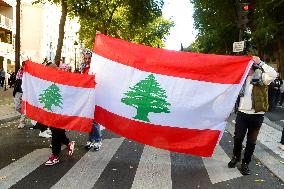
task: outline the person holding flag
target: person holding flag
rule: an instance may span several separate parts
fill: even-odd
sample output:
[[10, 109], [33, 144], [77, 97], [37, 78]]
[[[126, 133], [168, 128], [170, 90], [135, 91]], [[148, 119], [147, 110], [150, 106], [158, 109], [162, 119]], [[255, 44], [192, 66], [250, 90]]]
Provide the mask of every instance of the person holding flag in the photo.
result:
[[[45, 164], [47, 166], [51, 166], [60, 162], [59, 161], [58, 155], [60, 154], [61, 150], [61, 144], [65, 144], [67, 147], [68, 153], [70, 157], [73, 154], [74, 150], [75, 143], [74, 141], [70, 141], [68, 137], [66, 136], [65, 131], [64, 129], [59, 128], [51, 127], [52, 137], [51, 143], [52, 153], [48, 159]], [[59, 67], [60, 70], [66, 71], [70, 71], [72, 69], [70, 69], [71, 67], [65, 64], [61, 64]], [[51, 63], [47, 63], [47, 66], [58, 68], [55, 64]]]
[[[94, 148], [95, 151], [101, 150], [100, 149], [102, 145], [101, 129], [99, 124], [95, 122], [93, 122], [93, 126], [91, 131], [89, 134], [89, 138], [87, 142], [86, 143], [85, 148], [88, 149]], [[83, 74], [87, 74], [92, 75], [92, 73], [90, 71], [90, 66], [92, 57], [92, 53], [90, 50], [86, 50], [84, 53], [84, 61], [81, 66], [81, 73]]]
[[250, 171], [248, 166], [251, 160], [255, 148], [257, 137], [264, 119], [264, 113], [267, 112], [269, 107], [268, 102], [268, 86], [277, 76], [277, 72], [271, 67], [266, 64], [258, 57], [254, 56], [253, 59], [254, 62], [251, 68], [244, 84], [243, 89], [240, 95], [240, 102], [237, 114], [235, 127], [234, 138], [234, 143], [233, 156], [231, 160], [228, 164], [228, 168], [234, 168], [241, 159], [242, 143], [244, 139], [245, 135], [247, 135], [247, 140], [243, 159], [240, 167], [238, 168], [243, 175], [249, 175]]

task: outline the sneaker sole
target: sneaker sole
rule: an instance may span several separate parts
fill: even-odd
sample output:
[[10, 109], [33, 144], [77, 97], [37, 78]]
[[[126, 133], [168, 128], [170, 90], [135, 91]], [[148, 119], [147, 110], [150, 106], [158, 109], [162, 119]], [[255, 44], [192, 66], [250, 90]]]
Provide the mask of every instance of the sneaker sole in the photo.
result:
[[56, 164], [59, 163], [59, 160], [55, 161], [54, 163], [50, 163], [49, 165], [49, 163], [45, 163], [46, 166], [51, 166]]
[[98, 148], [94, 148], [94, 151], [98, 151], [102, 148], [100, 147]]

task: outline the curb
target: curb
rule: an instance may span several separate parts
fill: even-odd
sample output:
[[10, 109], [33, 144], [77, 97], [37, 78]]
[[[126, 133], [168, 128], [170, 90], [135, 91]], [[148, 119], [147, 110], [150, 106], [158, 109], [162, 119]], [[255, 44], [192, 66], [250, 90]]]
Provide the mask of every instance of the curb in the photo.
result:
[[0, 124], [7, 123], [5, 122], [10, 122], [20, 118], [20, 115], [18, 113], [14, 113], [14, 114], [1, 117], [0, 122]]
[[282, 131], [283, 127], [270, 120], [268, 117], [264, 116], [264, 120], [263, 123], [265, 123], [270, 126], [280, 131]]

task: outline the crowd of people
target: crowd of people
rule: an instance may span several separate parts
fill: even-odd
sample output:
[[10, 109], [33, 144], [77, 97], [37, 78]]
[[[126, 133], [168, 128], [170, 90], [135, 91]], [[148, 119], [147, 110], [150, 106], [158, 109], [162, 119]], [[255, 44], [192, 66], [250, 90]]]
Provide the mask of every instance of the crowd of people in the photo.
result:
[[2, 67], [0, 70], [0, 86], [4, 88], [6, 90], [8, 86], [9, 88], [13, 87], [16, 80], [16, 77], [15, 72], [10, 72], [6, 73], [4, 69]]
[[[252, 60], [254, 62], [251, 68], [243, 86], [240, 92], [235, 126], [234, 139], [233, 156], [228, 164], [228, 168], [235, 168], [240, 161], [242, 163], [238, 168], [243, 175], [249, 175], [250, 173], [249, 164], [255, 149], [257, 139], [264, 117], [265, 112], [274, 110], [277, 105], [282, 106], [284, 95], [283, 82], [279, 77], [278, 73], [270, 66], [261, 61], [258, 57], [254, 56]], [[39, 136], [48, 138], [52, 137], [51, 142], [52, 153], [44, 165], [53, 165], [59, 162], [59, 155], [61, 151], [61, 145], [63, 144], [67, 146], [68, 154], [73, 155], [75, 142], [71, 141], [66, 135], [64, 129], [49, 127], [41, 123], [37, 123], [31, 128], [40, 130]], [[96, 151], [101, 149], [102, 143], [102, 137], [100, 125], [93, 121], [92, 129], [86, 142], [85, 147], [88, 150], [92, 148]], [[14, 85], [14, 90], [13, 94], [15, 101], [16, 110], [21, 112], [21, 99], [22, 95], [21, 84], [24, 62], [23, 65], [16, 75]], [[91, 51], [84, 51], [84, 60], [81, 65], [81, 69], [74, 71], [83, 74], [90, 74], [90, 68], [92, 53]], [[70, 72], [71, 68], [68, 64], [62, 63], [58, 66], [50, 62], [44, 61], [44, 65]], [[20, 116], [18, 128], [24, 128], [27, 119], [24, 114]], [[284, 130], [283, 131], [279, 148], [284, 151]], [[242, 146], [245, 136], [247, 137], [243, 158], [241, 158], [242, 152]]]

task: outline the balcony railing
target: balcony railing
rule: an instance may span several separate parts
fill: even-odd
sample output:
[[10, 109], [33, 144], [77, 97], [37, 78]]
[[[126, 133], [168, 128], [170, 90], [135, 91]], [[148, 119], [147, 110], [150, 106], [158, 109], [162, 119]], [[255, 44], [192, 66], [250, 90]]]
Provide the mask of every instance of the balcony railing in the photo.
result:
[[0, 42], [0, 52], [2, 55], [5, 54], [13, 54], [14, 52], [13, 45], [11, 44], [6, 43], [2, 42]]
[[5, 17], [5, 16], [0, 14], [0, 27], [2, 27], [11, 31], [12, 31], [13, 27], [13, 20], [9, 18]]

